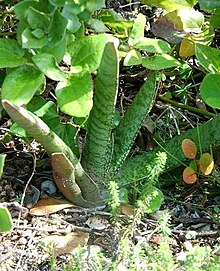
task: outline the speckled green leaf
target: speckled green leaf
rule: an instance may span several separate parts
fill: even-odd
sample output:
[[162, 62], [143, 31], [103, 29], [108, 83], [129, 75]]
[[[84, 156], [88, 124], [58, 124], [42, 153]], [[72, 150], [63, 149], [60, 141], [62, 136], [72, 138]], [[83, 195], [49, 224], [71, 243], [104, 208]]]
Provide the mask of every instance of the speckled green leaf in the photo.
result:
[[103, 55], [97, 75], [96, 82], [96, 86], [94, 100], [94, 104], [90, 114], [88, 122], [87, 135], [85, 147], [83, 151], [82, 158], [82, 163], [84, 167], [90, 174], [100, 179], [106, 174], [106, 166], [108, 162], [109, 148], [111, 136], [111, 131], [112, 127], [116, 101], [118, 88], [119, 59], [117, 50], [113, 43], [107, 43], [104, 50]]
[[114, 141], [114, 149], [112, 162], [111, 171], [115, 172], [120, 166], [126, 157], [130, 150], [133, 144], [139, 130], [144, 120], [151, 109], [153, 104], [156, 93], [156, 84], [155, 75], [151, 75], [141, 88], [135, 98], [133, 102], [121, 120], [118, 127], [115, 130], [113, 135]]

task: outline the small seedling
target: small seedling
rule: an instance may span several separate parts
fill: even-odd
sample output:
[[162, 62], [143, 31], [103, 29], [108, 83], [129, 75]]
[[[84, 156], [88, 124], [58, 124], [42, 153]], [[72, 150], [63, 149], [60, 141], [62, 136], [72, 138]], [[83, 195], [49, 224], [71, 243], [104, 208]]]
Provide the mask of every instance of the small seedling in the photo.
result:
[[189, 166], [184, 169], [183, 174], [183, 178], [184, 182], [188, 184], [192, 184], [196, 182], [198, 178], [198, 172], [200, 172], [204, 174], [205, 175], [210, 175], [214, 167], [214, 162], [212, 156], [208, 153], [204, 153], [200, 156], [199, 160], [196, 159], [197, 151], [197, 147], [195, 143], [190, 139], [184, 139], [182, 142], [182, 150], [186, 158], [192, 159], [194, 160], [190, 162]]

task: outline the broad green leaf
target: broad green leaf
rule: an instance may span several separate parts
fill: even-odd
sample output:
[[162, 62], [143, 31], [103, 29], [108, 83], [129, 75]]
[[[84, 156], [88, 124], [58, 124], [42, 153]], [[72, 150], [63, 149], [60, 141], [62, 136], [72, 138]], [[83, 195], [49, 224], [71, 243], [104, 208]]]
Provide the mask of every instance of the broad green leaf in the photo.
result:
[[62, 16], [60, 12], [56, 9], [53, 14], [50, 24], [48, 35], [49, 46], [52, 47], [54, 46], [63, 39], [66, 33], [67, 19]]
[[201, 9], [205, 10], [209, 10], [220, 9], [220, 1], [218, 0], [198, 0], [199, 4]]
[[218, 9], [214, 11], [211, 16], [209, 20], [210, 24], [215, 28], [220, 28], [220, 9]]
[[92, 13], [93, 12], [96, 10], [100, 9], [105, 7], [105, 1], [103, 0], [89, 0], [91, 1], [87, 1], [85, 2], [86, 6], [86, 9]]
[[14, 40], [1, 38], [0, 41], [0, 68], [17, 67], [22, 65], [25, 64], [26, 60], [24, 57], [24, 50], [23, 50], [18, 42]]
[[77, 129], [72, 125], [67, 123], [63, 124], [60, 123], [60, 124], [53, 128], [53, 131], [67, 144], [65, 145], [69, 146], [72, 150], [76, 145], [75, 139], [74, 139], [77, 132]]
[[159, 54], [166, 53], [171, 53], [171, 48], [169, 43], [165, 41], [159, 39], [147, 38], [145, 37], [141, 39], [140, 40], [136, 45], [135, 43], [134, 48], [141, 50], [144, 50], [151, 53], [161, 53]]
[[142, 57], [139, 51], [138, 51], [134, 49], [133, 49], [129, 51], [124, 59], [124, 63], [123, 61], [124, 66], [138, 65], [142, 63]]
[[70, 32], [74, 33], [80, 29], [81, 23], [78, 17], [74, 12], [74, 8], [73, 7], [75, 4], [67, 2], [66, 2], [62, 11], [62, 16], [63, 16], [67, 19], [68, 23], [67, 24], [67, 28]]
[[180, 9], [182, 10], [176, 10], [172, 12], [167, 13], [164, 17], [165, 18], [171, 23], [175, 25], [176, 30], [180, 31], [185, 30], [189, 31], [191, 28], [192, 30], [191, 32], [195, 31], [195, 29], [200, 29], [202, 26], [204, 22], [204, 15], [200, 12], [193, 9], [191, 10], [184, 10]]
[[131, 148], [139, 130], [143, 122], [147, 115], [150, 111], [152, 107], [156, 93], [156, 89], [155, 76], [151, 76], [144, 84], [136, 96], [133, 102], [116, 128], [113, 135], [114, 141], [114, 146], [111, 170], [113, 175], [121, 165], [124, 160], [128, 154]]
[[107, 9], [109, 10], [103, 10], [99, 13], [98, 18], [99, 19], [104, 22], [105, 25], [109, 27], [113, 30], [117, 32], [119, 34], [127, 36], [129, 31], [133, 25], [133, 21], [125, 20], [123, 17], [113, 10]]
[[45, 35], [43, 38], [37, 38], [36, 35], [33, 35], [31, 29], [27, 28], [22, 32], [21, 39], [22, 37], [22, 47], [25, 48], [29, 48], [27, 49], [34, 48], [41, 48], [47, 44], [47, 39]]
[[89, 22], [90, 27], [94, 30], [95, 30], [96, 33], [106, 32], [110, 31], [109, 30], [102, 21], [99, 21], [101, 20], [91, 18]]
[[213, 73], [220, 72], [220, 50], [204, 45], [200, 44], [196, 44], [196, 56], [202, 66], [209, 72]]
[[13, 223], [11, 215], [9, 211], [5, 206], [4, 208], [1, 204], [0, 207], [0, 232], [7, 232], [11, 230], [13, 226]]
[[115, 109], [115, 105], [117, 96], [118, 88], [119, 64], [119, 59], [117, 49], [113, 43], [107, 43], [104, 50], [99, 69], [98, 70], [96, 81], [96, 87], [94, 95], [94, 103], [88, 120], [88, 124], [86, 142], [85, 147], [82, 154], [82, 164], [89, 174], [96, 177], [98, 182], [100, 183], [103, 177], [107, 174], [109, 159], [109, 154], [111, 147], [111, 134]]
[[54, 56], [49, 54], [44, 53], [40, 53], [32, 57], [33, 62], [34, 62], [41, 72], [42, 72], [49, 78], [56, 81], [65, 81], [67, 76], [65, 73], [60, 70], [57, 64]]
[[54, 56], [57, 62], [57, 63], [61, 62], [64, 56], [66, 49], [66, 43], [67, 45], [66, 37], [64, 37], [60, 42], [56, 43], [53, 47], [49, 46], [46, 46], [41, 49], [42, 52], [47, 53]]
[[153, 6], [160, 7], [168, 11], [171, 11], [179, 9], [191, 9], [197, 1], [198, 0], [141, 0], [141, 2], [150, 6]]
[[214, 108], [220, 109], [220, 74], [207, 74], [203, 80], [200, 87], [201, 96], [205, 103]]
[[64, 0], [49, 0], [49, 2], [53, 5], [57, 7], [61, 7], [64, 6], [64, 5], [66, 1]]
[[150, 184], [148, 185], [147, 185], [145, 189], [141, 194], [140, 198], [137, 201], [137, 207], [143, 209], [144, 212], [147, 213], [154, 213], [159, 210], [164, 200], [164, 197], [162, 192], [157, 188]]
[[28, 103], [34, 95], [44, 82], [44, 77], [43, 73], [30, 66], [21, 66], [9, 72], [5, 78], [4, 82], [2, 86], [2, 99], [6, 99], [17, 105], [23, 105]]
[[71, 58], [71, 64], [74, 66], [81, 66], [85, 69], [89, 71], [91, 73], [95, 71], [99, 66], [103, 52], [105, 45], [107, 42], [112, 40], [113, 39], [111, 35], [103, 34], [99, 34], [97, 35], [92, 35], [84, 37], [73, 42], [68, 46], [68, 53], [70, 54]]
[[6, 155], [7, 154], [0, 154], [0, 179], [2, 177], [4, 166]]
[[32, 29], [41, 29], [45, 31], [49, 28], [50, 22], [50, 18], [46, 14], [35, 9], [31, 6], [30, 7], [28, 11], [27, 21]]
[[146, 23], [146, 17], [142, 14], [140, 13], [135, 20], [130, 34], [128, 40], [128, 44], [129, 46], [133, 46], [139, 42], [144, 36], [145, 27]]
[[46, 14], [50, 14], [54, 11], [55, 7], [54, 7], [47, 1], [38, 1], [28, 0], [24, 0], [22, 1], [21, 1], [14, 6], [15, 13], [17, 17], [21, 20], [26, 20], [28, 15], [29, 9], [31, 7], [37, 10]]
[[148, 57], [142, 58], [142, 65], [148, 69], [153, 70], [159, 70], [173, 67], [180, 66], [181, 66], [181, 63], [175, 58], [167, 54], [162, 54], [160, 55], [156, 55], [152, 57]]
[[91, 76], [88, 71], [80, 74], [69, 74], [69, 80], [62, 82], [58, 83], [56, 90], [56, 94], [59, 107], [65, 113], [71, 116], [84, 117], [88, 116], [90, 111], [92, 107], [93, 88], [93, 84]]
[[31, 30], [31, 34], [35, 37], [39, 39], [42, 39], [44, 37], [44, 33], [42, 29], [36, 29], [32, 31]]

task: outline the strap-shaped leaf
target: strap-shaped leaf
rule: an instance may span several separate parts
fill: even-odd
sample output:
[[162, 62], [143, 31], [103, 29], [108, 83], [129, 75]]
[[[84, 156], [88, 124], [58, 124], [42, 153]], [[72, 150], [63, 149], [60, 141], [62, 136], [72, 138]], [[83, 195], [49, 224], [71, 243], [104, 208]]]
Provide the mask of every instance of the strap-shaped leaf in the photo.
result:
[[118, 175], [118, 179], [123, 182], [129, 182], [132, 180], [137, 180], [146, 177], [149, 173], [150, 168], [146, 166], [155, 159], [156, 155], [159, 151], [167, 151], [167, 160], [163, 171], [168, 171], [179, 166], [187, 160], [181, 148], [181, 144], [184, 139], [188, 138], [195, 142], [196, 145], [199, 146], [199, 137], [201, 143], [202, 151], [204, 152], [209, 150], [211, 146], [220, 146], [220, 116], [218, 116], [207, 122], [185, 132], [180, 135], [175, 137], [166, 143], [162, 145], [162, 147], [159, 146], [151, 151], [147, 152], [129, 159], [124, 163]]
[[[65, 155], [68, 159], [72, 165], [75, 172], [72, 179], [68, 178], [68, 180], [62, 180], [75, 183], [75, 179], [78, 185], [72, 185], [70, 182], [69, 187], [72, 188], [79, 186], [82, 191], [82, 194], [87, 196], [89, 197], [85, 200], [96, 202], [95, 203], [100, 204], [100, 199], [99, 192], [98, 188], [91, 178], [87, 176], [80, 163], [77, 157], [73, 153], [69, 147], [63, 142], [61, 138], [54, 133], [42, 120], [29, 111], [24, 108], [16, 106], [12, 104], [7, 100], [3, 100], [2, 103], [4, 107], [12, 119], [38, 141], [38, 142], [42, 144], [49, 155], [51, 155], [54, 153], [61, 153]], [[83, 190], [86, 190], [85, 194], [83, 194]], [[74, 191], [71, 192], [74, 194]]]
[[129, 108], [120, 122], [119, 126], [115, 130], [113, 135], [114, 141], [114, 150], [111, 169], [111, 173], [115, 173], [124, 161], [132, 146], [139, 130], [144, 120], [151, 109], [153, 104], [156, 92], [155, 85], [156, 87], [156, 82], [155, 75], [152, 75], [144, 84], [136, 96], [133, 102]]
[[105, 47], [100, 65], [98, 71], [96, 81], [96, 87], [94, 97], [94, 102], [92, 110], [91, 110], [88, 122], [88, 127], [86, 141], [82, 156], [82, 164], [83, 166], [91, 176], [95, 176], [99, 180], [103, 178], [106, 172], [109, 156], [109, 148], [111, 148], [111, 134], [113, 118], [118, 89], [119, 61], [117, 49], [113, 43], [107, 43]]

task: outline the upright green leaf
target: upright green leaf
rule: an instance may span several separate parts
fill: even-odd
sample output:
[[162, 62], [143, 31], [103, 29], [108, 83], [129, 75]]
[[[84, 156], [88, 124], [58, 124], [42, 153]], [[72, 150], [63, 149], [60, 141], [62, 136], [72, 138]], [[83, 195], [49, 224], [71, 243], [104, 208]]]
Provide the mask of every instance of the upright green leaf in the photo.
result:
[[116, 100], [117, 96], [118, 86], [119, 60], [117, 49], [113, 43], [107, 43], [105, 47], [99, 69], [98, 70], [96, 81], [96, 86], [94, 98], [94, 104], [89, 117], [86, 141], [85, 147], [83, 151], [82, 158], [82, 164], [89, 174], [94, 175], [100, 181], [101, 177], [102, 179], [106, 173], [106, 168], [108, 161], [109, 152], [111, 137], [111, 132], [113, 121]]
[[5, 78], [5, 79], [2, 86], [2, 99], [6, 99], [17, 105], [23, 105], [28, 103], [34, 95], [39, 88], [41, 87], [44, 82], [44, 74], [34, 68], [29, 66], [21, 66], [9, 72]]
[[117, 170], [119, 168], [129, 152], [133, 144], [139, 130], [144, 120], [151, 109], [153, 104], [156, 93], [156, 80], [154, 75], [151, 75], [141, 88], [135, 98], [133, 102], [121, 120], [118, 127], [116, 129], [113, 134], [114, 144], [114, 149], [111, 170], [114, 174]]
[[171, 47], [169, 43], [163, 40], [158, 39], [148, 38], [145, 37], [141, 39], [140, 40], [137, 44], [135, 44], [134, 48], [141, 50], [144, 50], [151, 53], [171, 53]]
[[6, 155], [7, 154], [0, 154], [0, 179], [3, 173], [4, 166]]
[[61, 82], [57, 85], [56, 92], [57, 100], [61, 110], [69, 115], [77, 117], [84, 117], [88, 116], [93, 104], [92, 100], [93, 94], [93, 82], [91, 76], [89, 72], [85, 72], [77, 74], [69, 74], [69, 80]]
[[1, 38], [0, 41], [0, 68], [17, 67], [23, 65], [26, 61], [26, 59], [24, 57], [24, 51], [21, 47], [21, 46], [17, 41], [9, 39]]
[[145, 27], [146, 21], [146, 17], [142, 14], [140, 13], [135, 20], [130, 34], [128, 40], [129, 47], [130, 46], [132, 46], [138, 43], [144, 36]]

